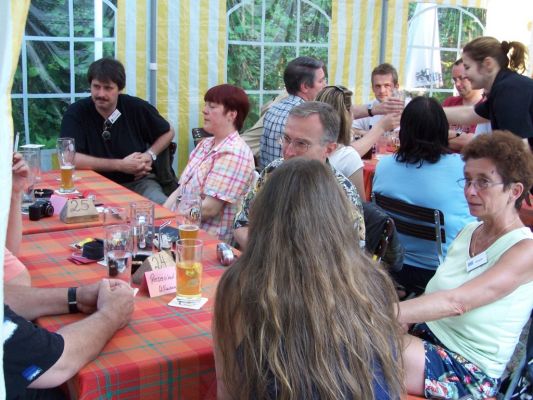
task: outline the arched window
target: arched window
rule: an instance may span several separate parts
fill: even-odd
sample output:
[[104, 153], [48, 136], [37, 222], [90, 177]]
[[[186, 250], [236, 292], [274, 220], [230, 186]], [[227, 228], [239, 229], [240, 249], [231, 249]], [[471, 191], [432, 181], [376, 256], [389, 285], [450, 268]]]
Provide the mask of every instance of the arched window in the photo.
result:
[[32, 0], [29, 11], [18, 65], [11, 94], [12, 98], [14, 127], [21, 134], [20, 143], [42, 144], [49, 148], [54, 148], [63, 114], [69, 104], [87, 95], [89, 86], [86, 80], [86, 72], [91, 62], [104, 56], [114, 57], [116, 38], [116, 0], [70, 0], [64, 1]]
[[[423, 8], [417, 7], [418, 3], [411, 3], [409, 6], [409, 27], [410, 31], [414, 24], [419, 23], [431, 13], [436, 14], [438, 24], [432, 23], [433, 31], [426, 33], [426, 36], [435, 37], [436, 40], [432, 43], [427, 45], [417, 45], [416, 48], [437, 51], [440, 56], [440, 67], [442, 75], [442, 87], [431, 83], [425, 87], [429, 95], [434, 97], [441, 101], [447, 97], [453, 95], [454, 86], [451, 77], [451, 69], [454, 62], [460, 57], [463, 46], [475, 38], [483, 35], [486, 21], [486, 10], [479, 8], [472, 8], [457, 6], [443, 6], [435, 4], [427, 5]], [[407, 55], [411, 53], [408, 45]]]
[[246, 122], [246, 128], [252, 125], [259, 118], [260, 108], [284, 89], [283, 72], [286, 65], [290, 60], [303, 55], [311, 56], [321, 60], [327, 65], [328, 61], [329, 31], [331, 20], [331, 0], [227, 0], [227, 25], [228, 29], [227, 52], [227, 82], [243, 88], [249, 96], [252, 106], [251, 112]]

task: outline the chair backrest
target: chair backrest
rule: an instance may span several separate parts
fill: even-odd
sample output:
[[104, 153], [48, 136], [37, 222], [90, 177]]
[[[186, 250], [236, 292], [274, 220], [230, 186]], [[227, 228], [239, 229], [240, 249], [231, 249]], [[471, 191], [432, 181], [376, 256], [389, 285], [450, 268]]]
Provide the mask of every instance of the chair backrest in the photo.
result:
[[207, 132], [202, 128], [193, 128], [191, 132], [195, 148], [197, 146], [200, 141], [204, 138], [213, 136], [211, 134]]
[[394, 221], [397, 231], [403, 234], [417, 238], [435, 242], [439, 265], [443, 260], [442, 244], [446, 242], [446, 238], [444, 226], [444, 215], [442, 211], [425, 207], [410, 204], [403, 201], [382, 195], [378, 193], [372, 193], [372, 201], [385, 210]]

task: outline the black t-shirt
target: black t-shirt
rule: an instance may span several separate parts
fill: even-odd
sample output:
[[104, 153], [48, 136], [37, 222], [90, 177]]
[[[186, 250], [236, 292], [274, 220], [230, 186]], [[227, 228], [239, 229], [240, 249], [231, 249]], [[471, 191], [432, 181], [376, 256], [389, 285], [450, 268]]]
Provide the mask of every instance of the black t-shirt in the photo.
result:
[[64, 349], [64, 340], [62, 336], [39, 327], [16, 314], [4, 303], [4, 324], [3, 328], [4, 350], [3, 365], [7, 399], [14, 399], [25, 398], [26, 387], [55, 364], [62, 354]]
[[508, 69], [499, 70], [490, 92], [485, 102], [479, 103], [475, 106], [475, 112], [482, 117], [490, 120], [492, 129], [508, 130], [517, 135], [523, 138], [528, 138], [530, 145], [532, 144], [533, 134], [533, 80]]
[[[144, 152], [163, 134], [171, 128], [169, 124], [152, 105], [142, 99], [120, 93], [117, 103], [117, 109], [121, 112], [120, 116], [108, 130], [111, 134], [111, 141], [105, 142], [101, 136], [104, 129], [104, 118], [98, 113], [91, 97], [80, 100], [72, 104], [67, 110], [63, 117], [61, 128], [60, 137], [71, 137], [75, 138], [76, 151], [88, 155], [101, 158], [112, 158], [121, 159], [135, 152]], [[118, 183], [125, 183], [134, 181], [134, 175], [118, 172], [102, 172], [103, 175]]]

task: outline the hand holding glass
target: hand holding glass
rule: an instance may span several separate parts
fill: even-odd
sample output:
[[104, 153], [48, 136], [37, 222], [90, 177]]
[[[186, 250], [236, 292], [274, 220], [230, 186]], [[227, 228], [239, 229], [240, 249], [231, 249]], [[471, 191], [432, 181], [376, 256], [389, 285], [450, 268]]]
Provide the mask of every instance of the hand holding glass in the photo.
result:
[[202, 202], [200, 194], [184, 193], [181, 197], [176, 206], [176, 211], [177, 223], [180, 236], [180, 239], [196, 239], [198, 236], [198, 232], [201, 225], [201, 208]]
[[73, 180], [75, 153], [75, 140], [72, 138], [59, 138], [57, 141], [57, 153], [61, 174], [60, 193], [71, 193], [75, 191]]

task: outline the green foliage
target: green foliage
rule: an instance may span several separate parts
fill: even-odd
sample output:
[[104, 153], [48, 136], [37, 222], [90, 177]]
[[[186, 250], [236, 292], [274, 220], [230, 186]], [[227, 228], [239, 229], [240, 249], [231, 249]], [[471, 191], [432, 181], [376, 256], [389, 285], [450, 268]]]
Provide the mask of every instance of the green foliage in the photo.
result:
[[[47, 98], [28, 98], [27, 103], [27, 111], [24, 110], [24, 104], [20, 96], [23, 91], [23, 72], [21, 56], [16, 70], [12, 90], [15, 98], [12, 103], [14, 126], [16, 131], [25, 133], [24, 112], [27, 112], [28, 129], [32, 143], [43, 144], [48, 148], [55, 148], [55, 143], [58, 135], [63, 114], [70, 103], [71, 81], [68, 0], [32, 0], [25, 29], [25, 36], [52, 37], [58, 39], [53, 41], [33, 40], [25, 40], [26, 62], [26, 85], [28, 94], [35, 95], [46, 94]], [[89, 65], [94, 59], [95, 46], [93, 42], [75, 41], [81, 38], [94, 38], [94, 0], [75, 0], [73, 9], [74, 59], [74, 93], [82, 93], [87, 91], [86, 72]], [[103, 35], [111, 41], [104, 42], [104, 56], [114, 56], [114, 33], [115, 16], [113, 10], [103, 1]], [[116, 0], [111, 0], [112, 5], [116, 6]]]

